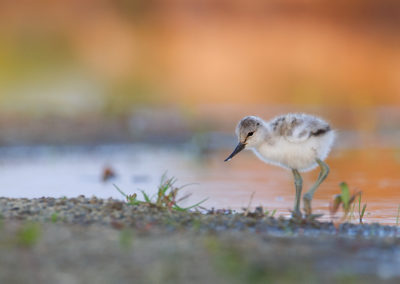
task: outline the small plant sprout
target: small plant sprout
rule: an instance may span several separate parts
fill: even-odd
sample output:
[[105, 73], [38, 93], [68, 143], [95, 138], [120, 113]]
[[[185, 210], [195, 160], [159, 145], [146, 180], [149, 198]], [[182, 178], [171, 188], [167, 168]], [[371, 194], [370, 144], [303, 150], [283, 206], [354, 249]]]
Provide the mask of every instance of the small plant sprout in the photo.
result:
[[361, 203], [362, 195], [361, 191], [358, 198], [358, 205], [359, 219], [359, 223], [362, 224], [363, 222], [363, 218], [366, 210], [367, 204], [365, 203], [361, 208]]
[[173, 177], [169, 178], [168, 179], [165, 173], [162, 177], [156, 195], [150, 196], [143, 190], [140, 191], [143, 197], [143, 201], [137, 199], [137, 194], [128, 195], [119, 188], [114, 184], [114, 187], [125, 197], [128, 204], [133, 205], [138, 205], [142, 204], [161, 208], [165, 208], [169, 210], [186, 211], [198, 207], [207, 200], [207, 198], [197, 203], [187, 207], [182, 207], [178, 205], [178, 203], [190, 197], [192, 194], [187, 194], [179, 198], [178, 199], [178, 195], [181, 190], [188, 185], [184, 185], [179, 187], [175, 186], [177, 179]]
[[347, 183], [344, 182], [340, 183], [341, 193], [334, 196], [334, 200], [330, 205], [330, 212], [332, 220], [334, 216], [338, 210], [341, 204], [343, 209], [344, 214], [341, 221], [350, 221], [355, 218], [354, 213], [356, 204], [354, 202], [358, 196], [358, 209], [360, 224], [364, 216], [367, 205], [365, 203], [361, 208], [361, 200], [362, 192], [358, 191], [352, 194], [351, 195]]
[[117, 190], [119, 192], [124, 196], [126, 200], [129, 205], [138, 205], [144, 203], [146, 203], [145, 202], [137, 200], [137, 194], [135, 193], [131, 195], [129, 195], [122, 191], [117, 185], [113, 184], [113, 185]]

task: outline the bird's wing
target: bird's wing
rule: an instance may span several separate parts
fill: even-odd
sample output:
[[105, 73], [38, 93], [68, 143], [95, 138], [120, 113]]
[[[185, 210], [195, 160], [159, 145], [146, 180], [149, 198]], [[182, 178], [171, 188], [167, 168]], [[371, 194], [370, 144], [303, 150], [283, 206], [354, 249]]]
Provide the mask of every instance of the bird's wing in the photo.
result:
[[330, 130], [330, 125], [318, 118], [312, 116], [304, 115], [298, 115], [294, 114], [292, 115], [280, 116], [273, 120], [271, 124], [275, 133], [288, 141], [292, 143], [301, 143], [307, 140], [312, 136], [317, 136], [322, 135]]

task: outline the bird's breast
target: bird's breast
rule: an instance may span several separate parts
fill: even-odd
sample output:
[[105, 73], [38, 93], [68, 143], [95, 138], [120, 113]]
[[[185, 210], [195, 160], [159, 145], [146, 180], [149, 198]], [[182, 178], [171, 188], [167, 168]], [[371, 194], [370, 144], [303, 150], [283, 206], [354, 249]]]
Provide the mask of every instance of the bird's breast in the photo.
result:
[[319, 152], [318, 145], [311, 140], [304, 143], [297, 144], [289, 142], [285, 139], [281, 139], [272, 144], [263, 144], [258, 147], [253, 149], [254, 153], [262, 160], [268, 163], [281, 166], [287, 168], [293, 169], [304, 170], [312, 168], [316, 165], [316, 159], [319, 158]]

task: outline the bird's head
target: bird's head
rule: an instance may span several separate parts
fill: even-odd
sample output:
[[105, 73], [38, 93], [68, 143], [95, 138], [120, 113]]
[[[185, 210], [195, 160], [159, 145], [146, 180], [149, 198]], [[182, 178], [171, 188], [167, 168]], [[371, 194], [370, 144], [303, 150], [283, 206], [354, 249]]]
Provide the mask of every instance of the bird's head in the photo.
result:
[[244, 149], [255, 147], [261, 143], [263, 139], [264, 135], [262, 130], [263, 120], [255, 116], [247, 116], [242, 119], [238, 124], [236, 128], [236, 135], [239, 141], [238, 145], [225, 161], [229, 161], [231, 159], [237, 154]]

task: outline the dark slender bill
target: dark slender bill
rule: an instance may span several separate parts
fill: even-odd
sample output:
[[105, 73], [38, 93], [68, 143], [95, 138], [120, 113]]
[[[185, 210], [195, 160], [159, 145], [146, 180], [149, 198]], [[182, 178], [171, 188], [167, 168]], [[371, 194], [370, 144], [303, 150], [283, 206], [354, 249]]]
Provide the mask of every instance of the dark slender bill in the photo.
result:
[[226, 162], [230, 160], [237, 154], [242, 151], [245, 147], [245, 144], [239, 142], [239, 143], [234, 150], [229, 156], [229, 157], [224, 160]]

